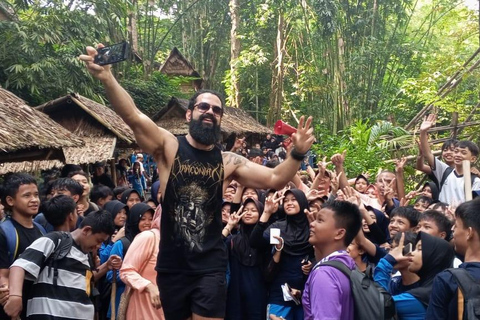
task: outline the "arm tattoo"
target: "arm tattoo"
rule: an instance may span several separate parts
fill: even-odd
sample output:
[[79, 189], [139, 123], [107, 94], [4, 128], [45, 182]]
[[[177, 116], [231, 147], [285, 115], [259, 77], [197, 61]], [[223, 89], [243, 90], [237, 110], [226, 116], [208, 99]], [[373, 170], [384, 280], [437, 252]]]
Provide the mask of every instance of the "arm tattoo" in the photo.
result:
[[233, 164], [234, 166], [245, 165], [247, 168], [248, 166], [248, 160], [242, 156], [230, 152], [226, 152], [224, 153], [225, 157], [224, 159], [225, 161], [224, 166], [229, 165], [232, 161], [233, 160]]

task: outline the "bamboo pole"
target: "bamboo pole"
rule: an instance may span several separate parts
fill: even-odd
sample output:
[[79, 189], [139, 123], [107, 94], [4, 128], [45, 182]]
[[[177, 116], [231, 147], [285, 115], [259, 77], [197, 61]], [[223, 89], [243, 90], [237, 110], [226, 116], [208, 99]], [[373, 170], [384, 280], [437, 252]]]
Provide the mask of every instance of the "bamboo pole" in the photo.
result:
[[472, 190], [471, 180], [470, 167], [470, 161], [468, 160], [463, 160], [462, 164], [463, 168], [464, 183], [465, 197], [465, 201], [469, 201], [473, 199]]

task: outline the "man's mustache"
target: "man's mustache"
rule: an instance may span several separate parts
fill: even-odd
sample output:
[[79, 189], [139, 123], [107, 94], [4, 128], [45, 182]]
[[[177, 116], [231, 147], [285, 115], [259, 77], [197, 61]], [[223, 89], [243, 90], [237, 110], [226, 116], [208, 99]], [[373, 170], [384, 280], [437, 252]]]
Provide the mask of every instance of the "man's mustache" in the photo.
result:
[[217, 120], [213, 115], [205, 113], [206, 114], [202, 114], [199, 118], [199, 121], [204, 121], [202, 120], [207, 119], [211, 120], [214, 125], [217, 125]]

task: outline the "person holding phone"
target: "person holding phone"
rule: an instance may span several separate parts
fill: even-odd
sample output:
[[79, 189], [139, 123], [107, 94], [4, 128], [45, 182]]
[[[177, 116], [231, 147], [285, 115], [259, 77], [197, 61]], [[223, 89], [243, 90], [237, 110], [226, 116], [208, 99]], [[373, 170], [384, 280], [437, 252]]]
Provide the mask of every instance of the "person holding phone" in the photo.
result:
[[[448, 242], [442, 239], [435, 237], [423, 232], [419, 232], [417, 236], [416, 243], [414, 251], [407, 256], [403, 254], [405, 234], [402, 233], [398, 246], [390, 251], [389, 255], [381, 260], [388, 259], [393, 262], [382, 266], [389, 267], [390, 272], [396, 264], [408, 261], [408, 271], [416, 274], [419, 278], [417, 287], [392, 296], [395, 302], [398, 319], [403, 320], [425, 319], [427, 307], [429, 303], [430, 297], [435, 276], [442, 271], [452, 266], [454, 255], [454, 251]], [[387, 273], [388, 269], [382, 272], [377, 269], [382, 268], [380, 263], [374, 273], [374, 280], [385, 289], [388, 290], [389, 281], [380, 273]]]
[[[278, 192], [273, 196], [267, 197], [264, 211], [253, 231], [250, 238], [251, 245], [256, 248], [270, 249], [270, 233], [276, 228], [280, 230], [279, 244], [275, 244], [273, 250], [274, 254], [268, 268], [269, 291], [267, 311], [267, 316], [274, 315], [282, 317], [288, 320], [303, 320], [304, 315], [302, 305], [297, 305], [293, 300], [285, 301], [282, 287], [291, 289], [288, 293], [301, 300], [300, 294], [303, 289], [314, 258], [313, 246], [309, 242], [309, 223], [305, 212], [308, 208], [308, 201], [304, 192], [298, 189], [292, 189], [286, 191], [282, 197]], [[285, 220], [278, 221], [268, 226], [269, 219], [278, 209], [281, 200], [283, 200], [283, 209], [286, 215]], [[307, 256], [308, 262], [304, 261]]]
[[78, 57], [84, 62], [91, 75], [102, 82], [109, 100], [114, 109], [130, 127], [134, 133], [137, 144], [146, 153], [153, 155], [158, 169], [163, 211], [162, 215], [160, 248], [157, 261], [157, 282], [166, 319], [224, 319], [226, 304], [226, 279], [227, 255], [221, 234], [223, 226], [221, 216], [222, 196], [227, 186], [234, 180], [247, 187], [266, 189], [281, 189], [292, 179], [314, 141], [313, 130], [311, 126], [312, 118], [300, 117], [297, 132], [292, 135], [293, 147], [286, 160], [274, 168], [268, 168], [251, 162], [233, 152], [222, 152], [218, 145], [225, 105], [223, 97], [217, 92], [210, 90], [200, 90], [191, 97], [185, 116], [189, 126], [189, 132], [186, 136], [176, 137], [164, 128], [159, 127], [136, 107], [132, 98], [118, 83], [111, 72], [110, 65], [101, 66], [93, 62], [98, 51], [92, 47], [86, 47], [87, 53]]

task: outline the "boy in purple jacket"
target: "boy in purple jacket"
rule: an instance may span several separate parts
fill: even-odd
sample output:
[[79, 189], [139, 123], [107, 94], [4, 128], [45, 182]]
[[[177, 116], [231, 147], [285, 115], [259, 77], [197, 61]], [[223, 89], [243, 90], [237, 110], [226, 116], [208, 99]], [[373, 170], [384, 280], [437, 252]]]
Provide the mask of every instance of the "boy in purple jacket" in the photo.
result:
[[318, 212], [315, 219], [310, 225], [310, 235], [309, 242], [314, 246], [316, 258], [319, 262], [311, 272], [305, 286], [302, 299], [305, 319], [310, 320], [335, 319], [348, 320], [354, 320], [354, 302], [349, 279], [339, 270], [330, 266], [320, 266], [322, 262], [333, 260], [340, 261], [353, 270], [356, 262], [347, 254], [346, 249], [360, 230], [362, 222], [361, 214], [357, 205], [343, 201], [334, 201], [323, 208]]

